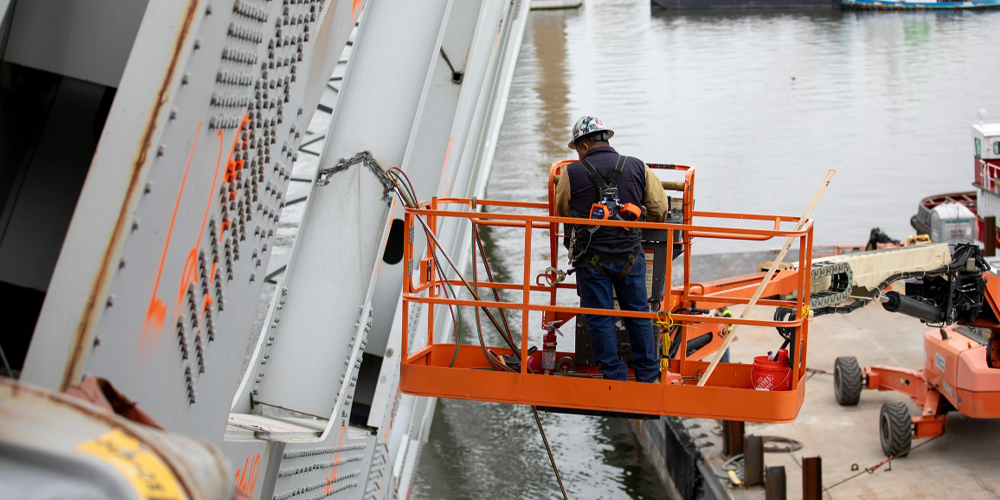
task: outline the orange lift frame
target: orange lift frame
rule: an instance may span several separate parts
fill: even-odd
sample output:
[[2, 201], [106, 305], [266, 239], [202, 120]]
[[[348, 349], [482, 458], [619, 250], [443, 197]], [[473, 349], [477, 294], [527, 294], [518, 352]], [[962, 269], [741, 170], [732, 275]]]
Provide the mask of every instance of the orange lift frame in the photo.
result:
[[[667, 230], [665, 281], [667, 288], [660, 311], [648, 313], [563, 306], [556, 305], [559, 290], [575, 290], [576, 284], [559, 282], [553, 272], [533, 275], [531, 268], [532, 236], [535, 230], [549, 231], [551, 268], [558, 268], [559, 224], [578, 224], [580, 220], [555, 215], [555, 181], [561, 169], [574, 160], [564, 160], [552, 164], [548, 181], [549, 203], [541, 203], [440, 197], [405, 210], [406, 235], [413, 231], [419, 216], [434, 233], [443, 219], [464, 219], [481, 226], [520, 228], [524, 231], [523, 279], [520, 283], [478, 281], [477, 288], [522, 291], [520, 303], [442, 297], [441, 289], [448, 284], [462, 286], [463, 280], [445, 278], [429, 257], [435, 250], [434, 239], [428, 238], [425, 259], [413, 271], [414, 244], [404, 237], [400, 391], [410, 395], [496, 402], [589, 411], [693, 417], [777, 423], [794, 421], [804, 400], [808, 323], [813, 225], [810, 219], [799, 231], [780, 230], [781, 223], [799, 223], [798, 217], [693, 211], [694, 168], [681, 165], [649, 165], [654, 168], [685, 172], [683, 184], [663, 182], [666, 189], [683, 191], [683, 224], [587, 220], [587, 224]], [[679, 324], [680, 347], [675, 358], [664, 364], [659, 383], [604, 380], [593, 366], [569, 373], [531, 373], [526, 357], [534, 356], [540, 367], [541, 349], [529, 354], [529, 312], [542, 312], [542, 325], [582, 314], [645, 318]], [[759, 273], [701, 283], [690, 283], [692, 240], [696, 238], [757, 241], [797, 237], [799, 254], [798, 269], [777, 271], [756, 304], [764, 306], [794, 308], [796, 320], [780, 321], [714, 317], [706, 315], [673, 313], [696, 304], [710, 304], [710, 308], [746, 304], [764, 277]], [[791, 390], [764, 391], [753, 388], [751, 364], [720, 363], [705, 386], [696, 386], [710, 363], [687, 356], [687, 344], [697, 326], [717, 332], [710, 347], [717, 349], [728, 325], [794, 328], [790, 349]], [[452, 366], [455, 344], [438, 342], [433, 331], [435, 306], [462, 306], [521, 311], [520, 373], [493, 371], [478, 344], [462, 344]], [[426, 346], [409, 353], [411, 304], [427, 304]], [[694, 225], [695, 218], [718, 222], [761, 221], [774, 223], [771, 229]], [[673, 247], [678, 236], [683, 248], [683, 285], [672, 287]], [[532, 303], [531, 292], [547, 292], [548, 303]], [[512, 353], [508, 347], [484, 346], [500, 356]], [[497, 209], [516, 209], [519, 213], [497, 211], [478, 212], [479, 206]], [[570, 352], [558, 352], [557, 358], [575, 355]], [[778, 299], [794, 292], [794, 300]]]

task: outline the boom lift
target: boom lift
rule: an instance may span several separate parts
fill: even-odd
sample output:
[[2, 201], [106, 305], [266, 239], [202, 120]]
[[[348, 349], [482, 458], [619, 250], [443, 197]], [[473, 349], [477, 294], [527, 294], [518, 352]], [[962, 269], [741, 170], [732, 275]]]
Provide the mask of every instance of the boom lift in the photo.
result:
[[[404, 251], [402, 363], [399, 388], [407, 394], [534, 405], [543, 409], [636, 418], [671, 415], [767, 422], [793, 422], [803, 401], [808, 327], [803, 311], [844, 302], [849, 292], [850, 272], [846, 264], [811, 266], [812, 222], [806, 221], [800, 230], [783, 230], [780, 224], [800, 222], [796, 217], [699, 212], [694, 210], [694, 168], [681, 165], [649, 165], [658, 171], [683, 175], [683, 180], [664, 182], [663, 188], [681, 197], [670, 197], [670, 213], [666, 223], [593, 221], [600, 226], [634, 226], [642, 228], [649, 273], [647, 283], [655, 313], [586, 309], [575, 306], [574, 286], [559, 269], [560, 224], [573, 223], [574, 219], [555, 216], [554, 186], [560, 170], [573, 161], [565, 160], [551, 165], [548, 203], [434, 197], [429, 202], [409, 203], [405, 218], [410, 243], [418, 225], [428, 234], [426, 258], [414, 263], [415, 246], [408, 242]], [[561, 370], [544, 369], [543, 357], [556, 346], [548, 341], [541, 352], [529, 345], [530, 324], [538, 317], [542, 330], [550, 333], [582, 314], [648, 318], [660, 327], [662, 367], [660, 383], [649, 384], [603, 380], [578, 343], [576, 352], [554, 352]], [[772, 320], [711, 317], [710, 309], [748, 303], [764, 273], [705, 283], [690, 282], [691, 244], [696, 237], [740, 241], [762, 241], [792, 236], [798, 240], [798, 270], [781, 271], [768, 283], [758, 304], [786, 308], [797, 313]], [[472, 225], [475, 239], [481, 226], [524, 232], [524, 249], [521, 282], [501, 282], [489, 272], [484, 280], [477, 272], [468, 280], [446, 255], [448, 266], [440, 264], [434, 236], [439, 227], [456, 227], [455, 221]], [[730, 323], [781, 328], [789, 353], [785, 375], [787, 390], [756, 391], [752, 366], [722, 362], [703, 388], [697, 385], [709, 365], [704, 357], [719, 349]], [[475, 307], [477, 317], [486, 316], [506, 343], [501, 346], [487, 346], [480, 327], [478, 344], [452, 341], [447, 333], [433, 331], [433, 316], [454, 307]], [[548, 231], [548, 265], [542, 273], [532, 268], [532, 235], [535, 230]], [[682, 285], [671, 288], [674, 260], [683, 255]], [[513, 333], [506, 315], [515, 310], [520, 318], [520, 340]], [[811, 282], [830, 275], [832, 287], [812, 292]], [[500, 301], [498, 291], [520, 292], [520, 302]], [[765, 223], [769, 228], [722, 227], [747, 222]], [[430, 304], [422, 318], [412, 312], [417, 304]], [[465, 287], [472, 298], [461, 298], [450, 288]], [[488, 289], [492, 301], [481, 294]], [[627, 346], [621, 354], [628, 359]]]
[[857, 406], [863, 389], [894, 390], [910, 396], [922, 413], [912, 418], [904, 402], [884, 403], [881, 409], [879, 425], [881, 446], [886, 456], [899, 456], [909, 451], [912, 439], [938, 436], [944, 433], [947, 424], [946, 413], [958, 411], [972, 418], [1000, 418], [1000, 378], [998, 348], [998, 299], [1000, 295], [1000, 278], [992, 272], [975, 244], [960, 244], [951, 248], [951, 262], [936, 269], [918, 273], [895, 273], [886, 281], [903, 278], [905, 295], [893, 290], [877, 296], [885, 310], [910, 315], [935, 328], [924, 332], [925, 366], [920, 370], [896, 367], [873, 366], [862, 370], [854, 356], [836, 358], [834, 373], [834, 388], [837, 402], [844, 406]]
[[[670, 199], [670, 215], [665, 223], [587, 222], [605, 226], [641, 226], [648, 267], [647, 285], [653, 313], [584, 309], [574, 305], [577, 298], [565, 292], [576, 288], [559, 268], [560, 224], [574, 223], [574, 219], [555, 216], [555, 179], [571, 159], [551, 165], [548, 204], [438, 197], [406, 209], [405, 221], [410, 237], [419, 225], [428, 235], [426, 258], [413, 263], [414, 245], [406, 244], [403, 299], [404, 330], [400, 389], [407, 394], [532, 405], [552, 411], [642, 418], [667, 415], [765, 422], [793, 422], [803, 401], [808, 338], [808, 318], [833, 313], [848, 313], [877, 300], [887, 309], [945, 327], [956, 323], [998, 331], [996, 298], [1000, 279], [983, 273], [987, 266], [975, 246], [920, 245], [812, 260], [812, 222], [808, 220], [801, 231], [782, 230], [780, 224], [799, 221], [792, 217], [694, 211], [694, 168], [681, 165], [649, 165], [657, 171], [683, 173], [683, 181], [664, 181], [663, 189], [682, 196]], [[778, 271], [764, 289], [760, 305], [776, 308], [772, 321], [713, 317], [710, 310], [747, 303], [764, 276], [763, 272], [697, 284], [690, 279], [692, 241], [698, 238], [755, 241], [791, 236], [799, 240], [798, 262]], [[628, 382], [605, 381], [589, 358], [584, 314], [648, 318], [659, 326], [662, 368], [659, 384]], [[470, 225], [475, 239], [481, 226], [524, 232], [524, 249], [521, 282], [509, 283], [496, 280], [486, 263], [487, 276], [465, 277], [446, 254], [446, 265], [437, 255], [434, 233], [447, 222], [454, 228], [454, 220]], [[787, 378], [770, 390], [762, 390], [752, 365], [722, 362], [704, 385], [698, 386], [707, 369], [706, 356], [720, 349], [731, 324], [776, 327], [782, 348], [787, 347]], [[433, 332], [433, 314], [456, 314], [453, 307], [472, 307], [492, 323], [506, 345], [487, 346], [480, 325], [478, 342], [455, 342], [451, 332]], [[530, 322], [540, 316], [540, 328], [550, 334], [576, 317], [578, 333], [575, 352], [555, 351], [556, 369], [546, 369], [544, 357], [555, 342], [547, 339], [541, 351], [529, 345]], [[925, 416], [914, 419], [921, 437], [940, 424], [948, 399], [934, 398], [932, 388], [912, 392], [927, 402]], [[548, 232], [548, 266], [541, 272], [531, 266], [532, 235], [537, 229]], [[1000, 374], [985, 369], [1000, 365], [995, 339], [982, 340], [986, 354], [970, 365], [988, 378]], [[855, 363], [850, 381], [846, 361], [838, 362], [838, 394], [859, 392], [860, 371]], [[888, 372], [865, 372], [868, 388], [894, 388]], [[720, 226], [744, 221], [767, 221], [772, 229]], [[666, 288], [673, 279], [673, 263], [682, 257], [682, 284]], [[506, 314], [513, 311], [522, 320], [519, 340], [512, 330]], [[521, 292], [518, 302], [500, 301], [500, 291]], [[906, 280], [906, 295], [885, 289], [898, 280]], [[943, 341], [958, 358], [955, 335], [942, 334]], [[424, 318], [410, 315], [416, 304], [429, 304]], [[866, 292], [864, 298], [846, 304], [853, 289]], [[903, 385], [922, 380], [916, 372], [906, 372], [909, 378]], [[620, 345], [619, 356], [630, 361], [628, 345]], [[459, 297], [453, 289], [465, 287], [470, 298]], [[974, 390], [953, 380], [950, 386]], [[947, 373], [958, 374], [953, 361]], [[482, 242], [476, 242], [483, 260]]]

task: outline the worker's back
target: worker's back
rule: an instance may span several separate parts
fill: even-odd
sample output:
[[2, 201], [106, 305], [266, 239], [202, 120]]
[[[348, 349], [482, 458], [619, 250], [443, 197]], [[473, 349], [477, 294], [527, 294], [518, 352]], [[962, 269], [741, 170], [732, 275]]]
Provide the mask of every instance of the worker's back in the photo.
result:
[[[569, 202], [571, 216], [589, 218], [592, 204], [601, 202], [601, 194], [581, 162], [574, 162], [566, 167], [570, 182], [571, 194]], [[605, 227], [595, 232], [589, 246], [589, 252], [605, 255], [621, 254], [633, 251], [641, 244], [641, 234], [635, 230], [629, 231], [619, 227]], [[627, 157], [618, 186], [618, 197], [621, 204], [630, 203], [638, 206], [643, 204], [646, 185], [645, 176], [645, 164], [635, 157]], [[610, 146], [601, 146], [589, 151], [585, 159], [605, 178], [609, 177], [620, 155]]]

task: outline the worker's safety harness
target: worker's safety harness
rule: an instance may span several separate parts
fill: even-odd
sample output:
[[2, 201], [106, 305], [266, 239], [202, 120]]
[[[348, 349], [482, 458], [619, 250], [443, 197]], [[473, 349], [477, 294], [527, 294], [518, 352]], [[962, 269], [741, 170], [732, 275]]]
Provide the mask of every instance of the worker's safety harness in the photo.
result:
[[[591, 205], [589, 219], [600, 220], [641, 221], [645, 219], [645, 209], [630, 203], [621, 204], [618, 195], [618, 188], [627, 157], [620, 154], [615, 166], [606, 178], [586, 159], [579, 161], [586, 169], [600, 196], [600, 201]], [[602, 255], [589, 251], [593, 235], [602, 227], [597, 225], [575, 225], [571, 234], [570, 257], [571, 264], [584, 259], [602, 274], [616, 282], [624, 278], [636, 263], [642, 250], [641, 246], [629, 254], [616, 256]], [[625, 266], [618, 272], [613, 275], [605, 268], [603, 263], [626, 262]], [[628, 231], [640, 232], [639, 228], [622, 228]]]

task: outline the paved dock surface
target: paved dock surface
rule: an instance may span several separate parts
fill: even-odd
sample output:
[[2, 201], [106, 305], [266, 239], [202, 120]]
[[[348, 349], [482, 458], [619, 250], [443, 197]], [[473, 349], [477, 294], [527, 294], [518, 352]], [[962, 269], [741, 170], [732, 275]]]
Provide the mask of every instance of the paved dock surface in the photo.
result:
[[[747, 423], [746, 434], [778, 436], [794, 439], [802, 443], [803, 449], [792, 453], [765, 453], [765, 466], [785, 466], [789, 499], [802, 498], [802, 457], [821, 456], [825, 499], [1000, 498], [1000, 420], [975, 420], [955, 412], [949, 414], [946, 434], [937, 438], [914, 440], [910, 456], [893, 460], [874, 471], [849, 478], [885, 460], [879, 442], [878, 421], [881, 405], [886, 402], [907, 401], [912, 415], [918, 414], [917, 408], [908, 397], [896, 392], [865, 391], [856, 407], [840, 407], [834, 398], [832, 371], [837, 356], [855, 356], [862, 366], [881, 365], [922, 368], [924, 360], [922, 335], [928, 328], [915, 319], [886, 312], [877, 304], [848, 315], [833, 315], [816, 318], [810, 325], [807, 367], [821, 372], [813, 374], [807, 381], [805, 402], [796, 422], [788, 424]], [[773, 329], [745, 328], [739, 331], [731, 349], [732, 362], [751, 363], [753, 357], [778, 348], [781, 340]], [[709, 431], [719, 425], [713, 420], [688, 419], [684, 422], [687, 427], [699, 425], [691, 434], [707, 434], [698, 443], [713, 443], [701, 449], [709, 464], [722, 474], [721, 438]], [[733, 498], [763, 498], [763, 490], [730, 489]], [[765, 319], [774, 309], [761, 307], [751, 317]], [[857, 463], [859, 471], [850, 470]]]

